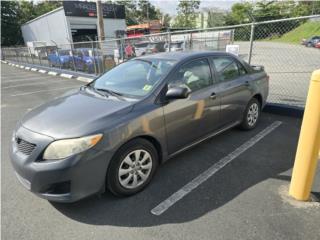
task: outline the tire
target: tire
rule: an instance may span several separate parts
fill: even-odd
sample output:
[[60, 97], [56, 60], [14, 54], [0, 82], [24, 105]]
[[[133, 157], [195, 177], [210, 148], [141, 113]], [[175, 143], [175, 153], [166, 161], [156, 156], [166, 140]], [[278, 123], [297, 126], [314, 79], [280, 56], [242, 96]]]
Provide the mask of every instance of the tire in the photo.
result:
[[242, 122], [240, 125], [241, 128], [245, 130], [250, 130], [255, 128], [260, 118], [261, 110], [261, 105], [259, 101], [255, 98], [252, 98], [249, 102], [245, 110], [243, 117]]
[[[152, 143], [144, 139], [139, 138], [131, 141], [122, 146], [117, 152], [112, 159], [108, 168], [106, 180], [106, 184], [108, 188], [114, 195], [119, 196], [129, 196], [137, 193], [145, 188], [150, 182], [157, 168], [158, 164], [158, 156], [157, 151]], [[136, 156], [139, 155], [140, 162], [136, 162]], [[129, 164], [131, 160], [131, 166]], [[122, 176], [120, 173], [121, 170]]]

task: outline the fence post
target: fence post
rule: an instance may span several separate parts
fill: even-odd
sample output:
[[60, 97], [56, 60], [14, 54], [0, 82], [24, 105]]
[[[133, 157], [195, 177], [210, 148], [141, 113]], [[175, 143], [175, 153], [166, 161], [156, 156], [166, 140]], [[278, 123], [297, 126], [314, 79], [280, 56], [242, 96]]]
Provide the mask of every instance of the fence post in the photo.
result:
[[31, 58], [31, 61], [34, 66], [34, 62], [32, 54], [30, 48], [28, 46], [28, 51]]
[[217, 51], [220, 51], [220, 30], [218, 33], [217, 46]]
[[39, 61], [39, 65], [42, 66], [41, 55], [40, 57], [41, 53], [41, 50], [40, 52], [37, 48], [36, 52], [37, 51]]
[[251, 64], [252, 52], [253, 46], [254, 36], [255, 28], [255, 24], [253, 21], [251, 25], [250, 41], [249, 54], [248, 59], [248, 63]]
[[73, 64], [74, 68], [74, 69], [77, 73], [77, 70], [74, 57], [74, 49], [73, 44], [70, 43], [70, 47], [71, 51]]
[[171, 33], [169, 27], [167, 31], [168, 31], [168, 51], [171, 52]]
[[99, 64], [98, 61], [99, 61], [98, 58], [96, 62], [96, 57], [94, 51], [94, 45], [92, 40], [91, 45], [93, 58], [94, 66], [95, 75], [97, 75], [97, 68], [96, 63]]

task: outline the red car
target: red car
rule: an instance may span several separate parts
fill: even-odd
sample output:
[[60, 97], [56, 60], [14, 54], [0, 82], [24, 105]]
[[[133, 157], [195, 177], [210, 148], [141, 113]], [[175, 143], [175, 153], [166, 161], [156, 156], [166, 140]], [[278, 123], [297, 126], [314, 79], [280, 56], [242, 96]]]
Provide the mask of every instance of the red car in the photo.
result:
[[320, 41], [319, 41], [315, 44], [315, 48], [319, 48], [320, 50]]

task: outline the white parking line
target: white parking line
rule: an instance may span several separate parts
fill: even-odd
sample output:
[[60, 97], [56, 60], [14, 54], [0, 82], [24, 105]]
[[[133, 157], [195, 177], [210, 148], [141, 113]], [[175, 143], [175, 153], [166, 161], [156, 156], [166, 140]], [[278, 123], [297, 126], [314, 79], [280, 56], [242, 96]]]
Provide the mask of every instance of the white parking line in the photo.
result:
[[217, 172], [225, 166], [244, 152], [253, 146], [262, 139], [282, 124], [282, 121], [276, 121], [256, 135], [229, 154], [223, 158], [213, 165], [208, 169], [195, 178], [169, 197], [154, 208], [151, 211], [152, 214], [159, 216], [184, 197], [201, 184], [207, 180]]
[[10, 95], [12, 97], [18, 96], [29, 95], [37, 93], [46, 92], [54, 91], [59, 90], [69, 89], [74, 88], [78, 88], [75, 86], [71, 86], [73, 87], [56, 88], [56, 89], [43, 90], [31, 92], [28, 92], [16, 94]]
[[[38, 81], [42, 82], [40, 81], [51, 80], [61, 79], [63, 78], [58, 78], [50, 76], [43, 76], [33, 77], [29, 76], [31, 77], [21, 78], [16, 78], [16, 80], [10, 80], [2, 81], [2, 84], [17, 82], [27, 82], [34, 81]], [[4, 78], [7, 79], [13, 79], [11, 78]]]
[[57, 80], [42, 82], [38, 83], [40, 82], [35, 82], [31, 83], [21, 84], [10, 86], [2, 87], [2, 89], [6, 89], [20, 87], [32, 85], [47, 84], [45, 85], [60, 83], [60, 82], [69, 83], [69, 82], [63, 79], [64, 80], [58, 80], [57, 82]]

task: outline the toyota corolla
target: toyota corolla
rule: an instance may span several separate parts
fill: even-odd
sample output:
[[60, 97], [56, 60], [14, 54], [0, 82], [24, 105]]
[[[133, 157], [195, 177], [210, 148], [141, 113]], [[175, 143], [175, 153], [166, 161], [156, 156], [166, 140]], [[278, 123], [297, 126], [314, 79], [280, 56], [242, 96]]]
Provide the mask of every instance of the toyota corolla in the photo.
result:
[[81, 88], [68, 93], [28, 112], [17, 125], [12, 137], [11, 159], [17, 177], [24, 186], [37, 195], [50, 201], [73, 202], [93, 194], [102, 192], [108, 189], [117, 196], [127, 196], [137, 193], [146, 187], [154, 175], [158, 165], [179, 153], [219, 133], [236, 126], [249, 130], [254, 128], [257, 124], [268, 94], [268, 76], [261, 66], [251, 66], [239, 58], [229, 54], [220, 52], [174, 52], [136, 58], [121, 64]]

